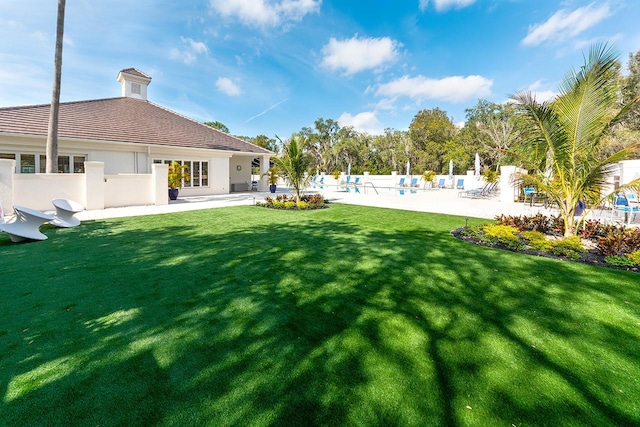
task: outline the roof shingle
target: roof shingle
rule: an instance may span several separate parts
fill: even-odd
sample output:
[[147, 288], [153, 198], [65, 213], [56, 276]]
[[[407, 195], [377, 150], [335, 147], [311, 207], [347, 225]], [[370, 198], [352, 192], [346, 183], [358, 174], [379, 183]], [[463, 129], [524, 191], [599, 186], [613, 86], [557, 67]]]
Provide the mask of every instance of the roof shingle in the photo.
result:
[[[148, 101], [125, 97], [94, 100], [60, 103], [58, 138], [64, 138], [146, 144], [165, 146], [219, 150], [260, 154], [274, 154], [268, 150], [220, 131]], [[0, 133], [20, 134], [46, 137], [49, 117], [50, 105], [26, 106], [0, 108]]]

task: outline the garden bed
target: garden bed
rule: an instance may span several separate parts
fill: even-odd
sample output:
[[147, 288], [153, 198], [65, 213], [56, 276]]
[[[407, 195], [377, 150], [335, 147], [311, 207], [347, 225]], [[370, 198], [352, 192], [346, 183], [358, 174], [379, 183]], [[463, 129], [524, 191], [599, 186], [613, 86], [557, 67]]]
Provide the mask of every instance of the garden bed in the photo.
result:
[[319, 194], [306, 194], [300, 196], [300, 202], [296, 203], [295, 195], [280, 194], [275, 197], [265, 197], [264, 202], [257, 202], [256, 205], [259, 206], [273, 209], [288, 210], [311, 210], [328, 208], [329, 201]]
[[526, 254], [582, 263], [627, 271], [640, 272], [640, 229], [628, 229], [622, 226], [604, 225], [597, 221], [587, 221], [578, 231], [578, 235], [567, 239], [563, 238], [559, 232], [562, 228], [561, 218], [538, 215], [534, 217], [516, 217], [502, 216], [496, 217], [496, 224], [459, 228], [452, 231], [454, 237], [475, 244]]

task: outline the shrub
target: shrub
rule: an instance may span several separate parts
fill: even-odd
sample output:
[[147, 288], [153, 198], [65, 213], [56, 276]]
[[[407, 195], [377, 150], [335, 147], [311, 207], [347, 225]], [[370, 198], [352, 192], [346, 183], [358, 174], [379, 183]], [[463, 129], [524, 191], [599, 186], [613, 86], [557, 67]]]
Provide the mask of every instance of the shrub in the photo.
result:
[[627, 258], [634, 264], [632, 265], [640, 265], [640, 250], [635, 250], [637, 251], [632, 252], [629, 254], [627, 254]]
[[581, 225], [577, 233], [582, 237], [586, 239], [591, 238], [595, 236], [603, 236], [603, 228], [601, 223], [597, 220], [585, 220]]
[[549, 219], [549, 231], [556, 234], [561, 235], [565, 234], [564, 233], [564, 219], [560, 216], [562, 215], [559, 215], [555, 216], [551, 216]]
[[292, 209], [296, 207], [296, 205], [295, 201], [285, 201], [287, 202], [283, 202], [283, 204], [285, 209]]
[[581, 255], [580, 254], [586, 251], [582, 245], [581, 238], [578, 236], [573, 236], [568, 238], [556, 240], [557, 241], [552, 242], [552, 247], [551, 252], [555, 255], [560, 256], [564, 256], [570, 259], [575, 260], [580, 259]]
[[528, 241], [528, 244], [532, 249], [544, 252], [550, 251], [553, 245], [550, 240], [548, 240], [545, 234], [541, 232], [537, 231], [525, 231], [521, 233], [522, 237]]
[[608, 226], [605, 230], [605, 236], [598, 238], [597, 248], [604, 256], [611, 256], [620, 255], [627, 251], [626, 250], [627, 231], [624, 227]]
[[634, 266], [634, 262], [626, 256], [622, 255], [612, 255], [614, 256], [609, 256], [605, 257], [605, 262], [611, 265], [623, 267], [630, 267]]
[[298, 204], [298, 209], [300, 209], [304, 210], [308, 209], [309, 205], [307, 202], [301, 200]]
[[524, 244], [517, 235], [518, 231], [516, 227], [505, 225], [486, 225], [483, 227], [485, 238], [489, 241], [495, 241], [505, 245], [512, 249], [519, 250], [524, 248]]

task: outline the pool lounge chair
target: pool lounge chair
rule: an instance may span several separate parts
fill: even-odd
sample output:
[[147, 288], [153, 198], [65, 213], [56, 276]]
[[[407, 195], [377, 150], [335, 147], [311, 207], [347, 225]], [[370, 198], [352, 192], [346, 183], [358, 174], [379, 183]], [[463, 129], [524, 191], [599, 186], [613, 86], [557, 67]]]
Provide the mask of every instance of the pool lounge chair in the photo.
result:
[[497, 181], [492, 183], [486, 183], [483, 188], [477, 189], [466, 190], [458, 192], [458, 197], [462, 197], [479, 198], [488, 197], [494, 194], [497, 189]]
[[444, 188], [445, 186], [445, 182], [446, 182], [444, 178], [440, 178], [442, 179], [439, 179], [438, 184], [437, 183], [438, 188]]
[[401, 177], [399, 180], [398, 185], [400, 187], [404, 187], [406, 186], [405, 181], [405, 177]]
[[419, 186], [418, 181], [419, 178], [412, 178], [410, 186], [413, 187], [417, 187]]
[[464, 189], [464, 179], [458, 179], [456, 185], [456, 189]]

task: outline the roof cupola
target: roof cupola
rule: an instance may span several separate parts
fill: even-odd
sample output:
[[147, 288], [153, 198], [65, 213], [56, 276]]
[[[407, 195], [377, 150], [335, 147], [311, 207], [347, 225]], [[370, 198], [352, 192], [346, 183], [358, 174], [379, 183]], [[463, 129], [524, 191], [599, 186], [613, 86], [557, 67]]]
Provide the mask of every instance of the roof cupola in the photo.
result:
[[134, 68], [128, 68], [122, 70], [118, 73], [117, 80], [122, 86], [122, 96], [140, 99], [147, 100], [147, 87], [151, 81], [151, 77], [140, 71]]

